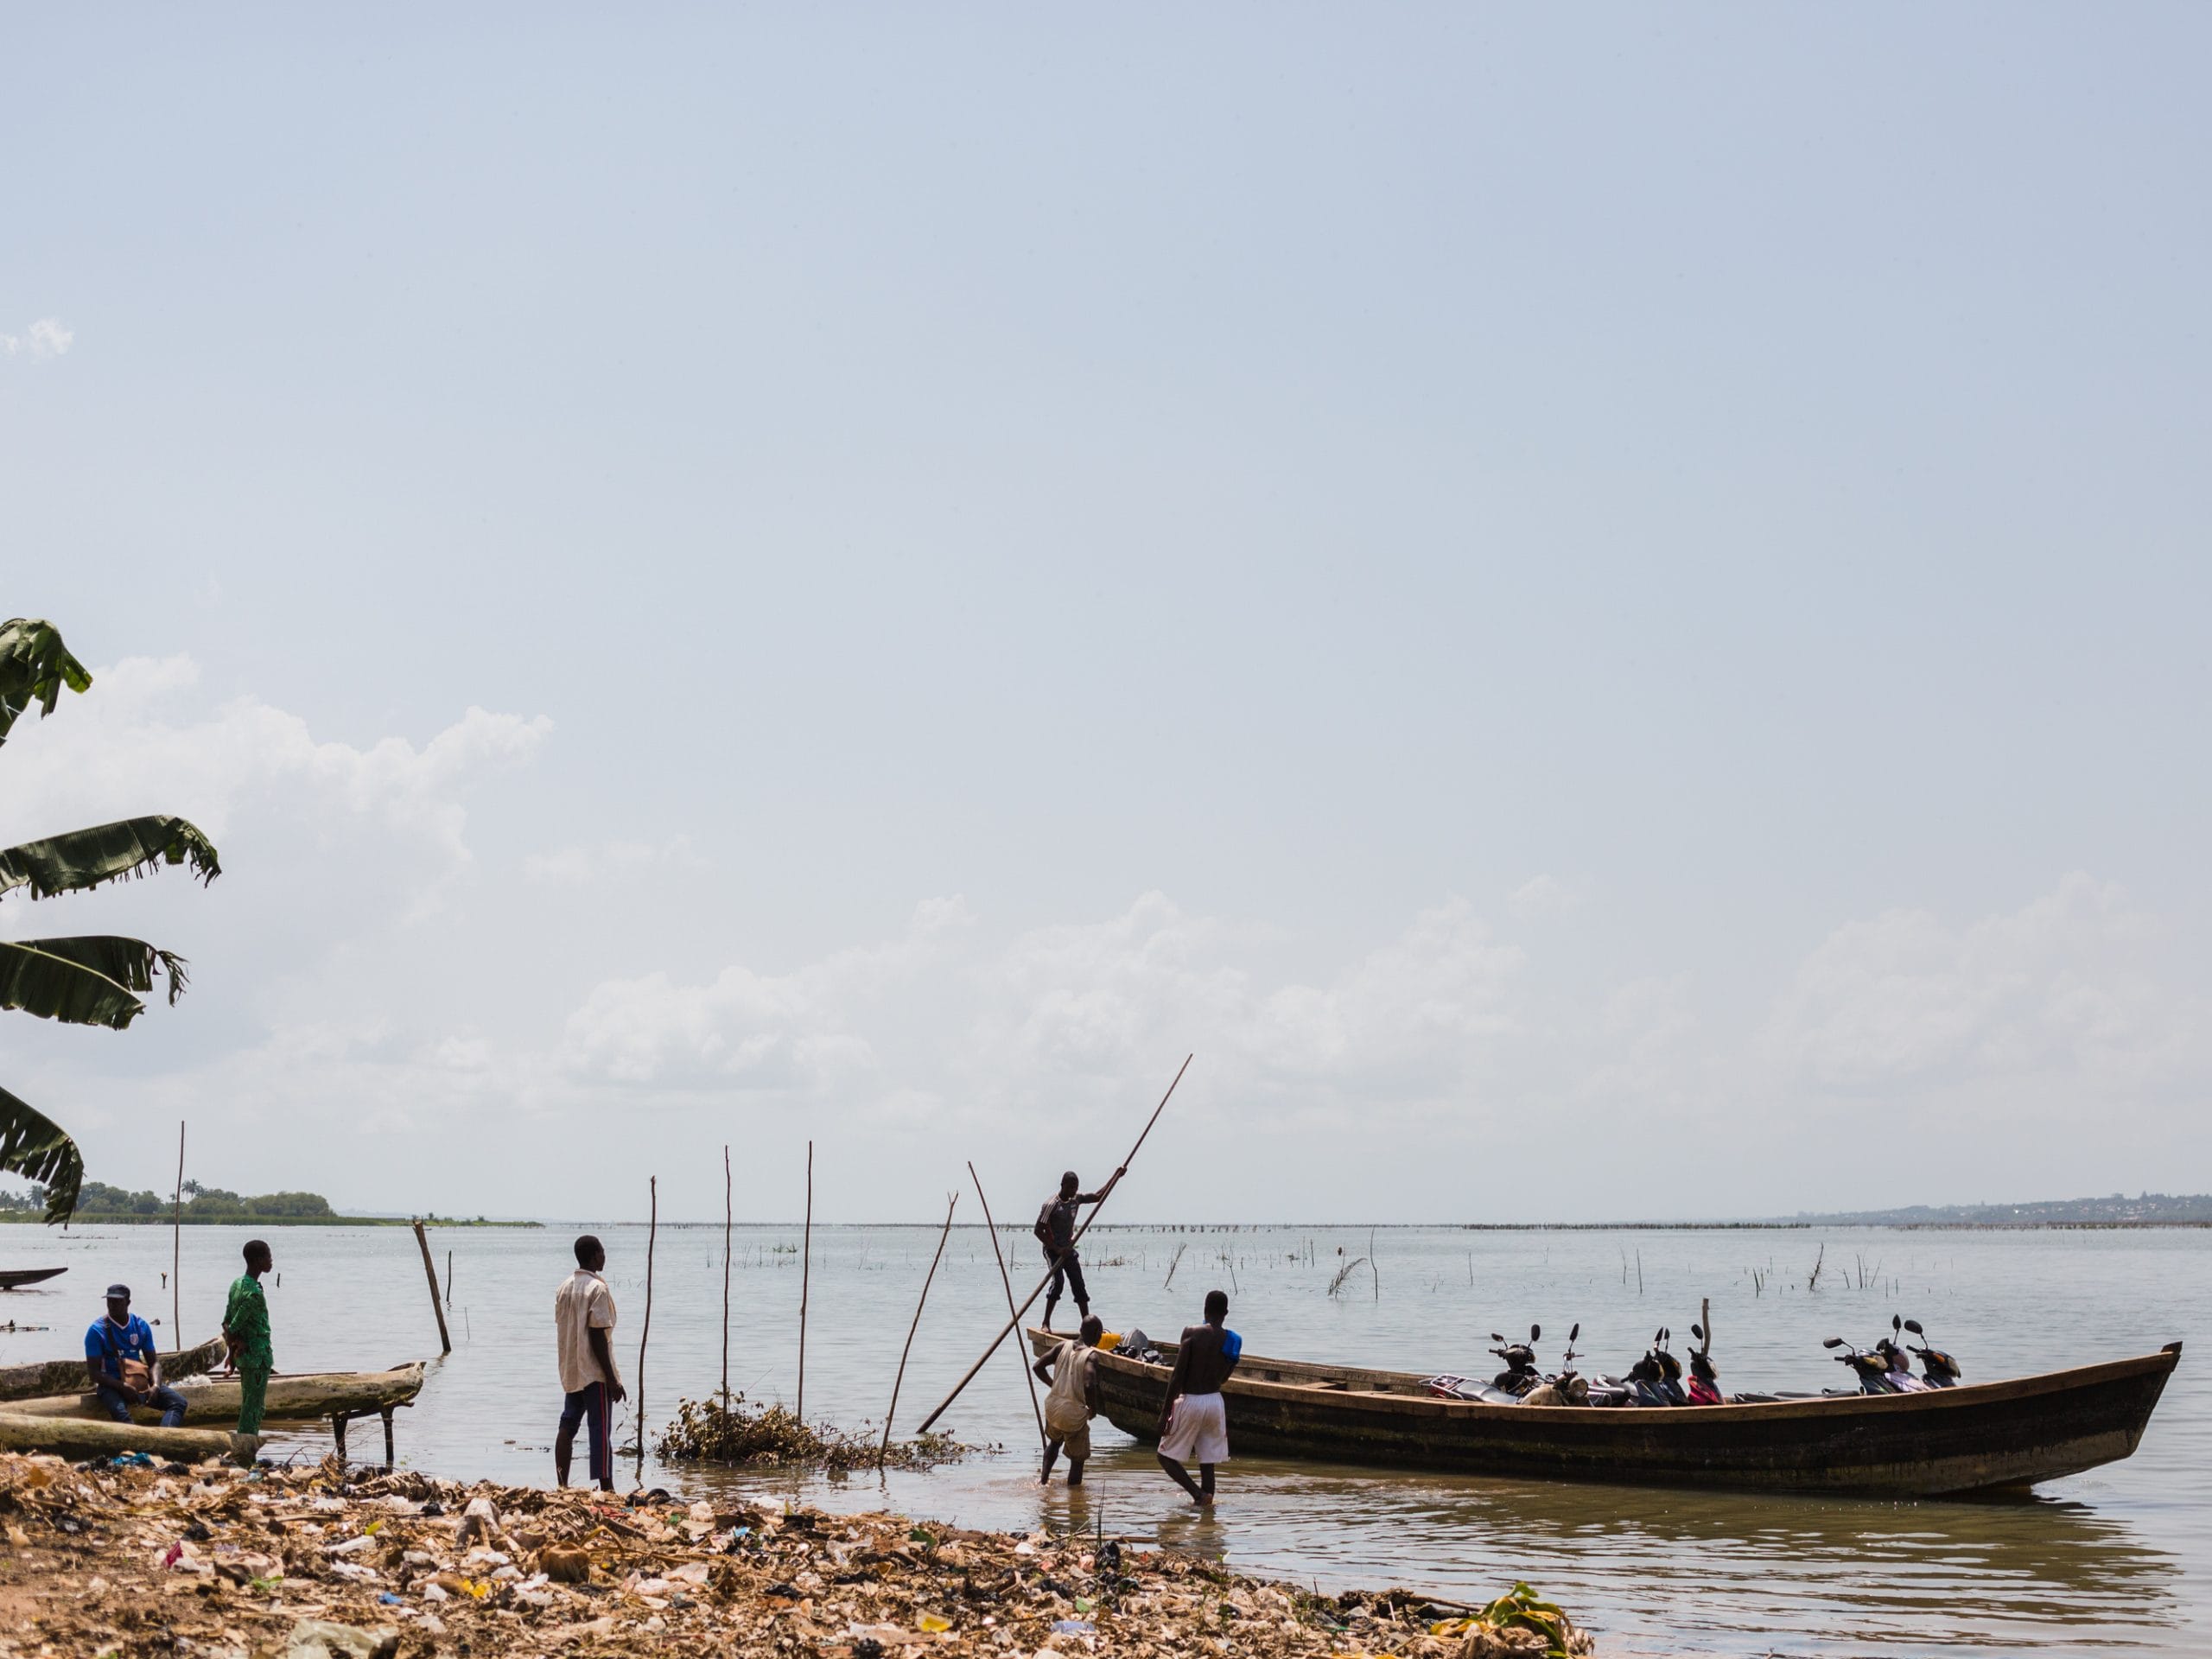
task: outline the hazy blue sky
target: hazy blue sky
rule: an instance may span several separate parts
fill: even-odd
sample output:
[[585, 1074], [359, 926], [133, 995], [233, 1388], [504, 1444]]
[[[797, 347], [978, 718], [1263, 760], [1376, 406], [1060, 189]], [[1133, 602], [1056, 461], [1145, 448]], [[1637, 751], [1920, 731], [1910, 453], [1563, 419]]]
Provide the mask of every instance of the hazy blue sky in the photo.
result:
[[924, 1216], [972, 1155], [1018, 1213], [1069, 1163], [1103, 1174], [1188, 1049], [1199, 1057], [1118, 1211], [1126, 1218], [1592, 1218], [2212, 1187], [2212, 800], [2206, 771], [2212, 11], [2009, 5], [1853, 10], [788, 9], [15, 11], [0, 119], [0, 612], [54, 618], [101, 680], [0, 750], [0, 837], [165, 809], [217, 834], [229, 872], [206, 893], [175, 875], [55, 906], [0, 905], [8, 931], [141, 931], [194, 959], [194, 990], [124, 1035], [0, 1022], [0, 1080], [81, 1132], [96, 1177], [161, 1185], [180, 1115], [205, 1182], [315, 1186], [354, 1206], [597, 1215], [719, 1210], [708, 1167], [734, 1141], [744, 1212], [790, 1216], [808, 1134], [831, 1217]]

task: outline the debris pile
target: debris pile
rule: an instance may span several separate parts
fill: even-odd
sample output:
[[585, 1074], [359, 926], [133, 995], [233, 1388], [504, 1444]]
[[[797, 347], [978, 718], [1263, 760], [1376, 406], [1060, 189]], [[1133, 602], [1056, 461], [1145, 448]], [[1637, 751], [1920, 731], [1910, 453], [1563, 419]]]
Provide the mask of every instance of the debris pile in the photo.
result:
[[334, 1459], [296, 1472], [126, 1459], [75, 1465], [48, 1455], [0, 1455], [0, 1656], [67, 1659], [523, 1659], [523, 1656], [823, 1656], [823, 1659], [1037, 1658], [1037, 1655], [1376, 1656], [1452, 1659], [1589, 1651], [1562, 1618], [1560, 1646], [1525, 1619], [1551, 1611], [1522, 1587], [1484, 1610], [1441, 1608], [1402, 1591], [1329, 1598], [1230, 1573], [1212, 1562], [1107, 1539], [976, 1533], [882, 1515], [837, 1516], [741, 1502], [678, 1503], [659, 1491], [622, 1500], [598, 1492], [464, 1486], [408, 1471], [348, 1480]]
[[925, 1469], [959, 1459], [971, 1450], [948, 1433], [929, 1433], [885, 1446], [864, 1428], [855, 1436], [833, 1426], [804, 1423], [779, 1403], [748, 1409], [743, 1394], [740, 1393], [699, 1402], [681, 1400], [677, 1415], [655, 1440], [654, 1454], [666, 1462], [706, 1462], [731, 1465], [818, 1467], [837, 1475], [863, 1465]]

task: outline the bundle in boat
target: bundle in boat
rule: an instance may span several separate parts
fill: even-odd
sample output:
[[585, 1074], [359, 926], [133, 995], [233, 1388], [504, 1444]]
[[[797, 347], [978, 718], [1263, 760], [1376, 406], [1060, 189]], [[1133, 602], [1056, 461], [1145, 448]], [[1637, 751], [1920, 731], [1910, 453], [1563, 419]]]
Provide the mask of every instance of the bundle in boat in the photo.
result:
[[[381, 1372], [335, 1372], [273, 1376], [266, 1386], [264, 1421], [313, 1421], [342, 1414], [352, 1416], [411, 1403], [423, 1384], [423, 1365], [419, 1362]], [[239, 1416], [242, 1385], [237, 1377], [212, 1377], [174, 1385], [187, 1402], [187, 1426], [212, 1425]], [[0, 1408], [19, 1415], [49, 1418], [108, 1419], [110, 1414], [90, 1390], [16, 1402]], [[133, 1413], [138, 1422], [158, 1424], [160, 1410], [142, 1405]], [[85, 1376], [79, 1362], [77, 1377]]]
[[0, 1409], [0, 1451], [56, 1453], [68, 1458], [116, 1457], [140, 1452], [158, 1459], [196, 1463], [215, 1457], [250, 1466], [257, 1452], [260, 1437], [214, 1428], [163, 1428], [72, 1418], [32, 1416]]

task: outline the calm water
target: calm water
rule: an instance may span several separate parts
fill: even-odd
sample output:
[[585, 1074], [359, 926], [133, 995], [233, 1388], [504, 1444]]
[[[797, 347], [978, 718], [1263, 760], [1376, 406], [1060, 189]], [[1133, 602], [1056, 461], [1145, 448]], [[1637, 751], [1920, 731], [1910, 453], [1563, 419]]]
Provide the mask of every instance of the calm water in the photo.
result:
[[[1807, 1500], [1421, 1476], [1237, 1459], [1214, 1519], [1185, 1512], [1147, 1453], [1101, 1421], [1087, 1491], [1034, 1485], [1031, 1407], [1009, 1344], [945, 1420], [964, 1439], [1019, 1449], [931, 1472], [799, 1485], [735, 1482], [843, 1507], [886, 1505], [974, 1525], [1094, 1529], [1217, 1553], [1238, 1567], [1340, 1587], [1395, 1582], [1457, 1597], [1487, 1596], [1519, 1576], [1560, 1599], [1617, 1653], [1825, 1654], [2212, 1650], [2212, 1394], [2198, 1353], [2184, 1359], [2136, 1457], [2012, 1503]], [[2212, 1328], [2212, 1232], [1916, 1233], [1841, 1230], [1827, 1235], [1818, 1290], [1803, 1287], [1822, 1235], [1798, 1231], [1479, 1233], [1432, 1228], [1376, 1233], [1380, 1295], [1363, 1267], [1333, 1300], [1326, 1289], [1339, 1264], [1370, 1252], [1366, 1229], [1284, 1228], [1180, 1232], [1099, 1227], [1085, 1243], [1095, 1300], [1110, 1325], [1173, 1333], [1216, 1284], [1235, 1294], [1232, 1319], [1254, 1352], [1480, 1374], [1493, 1370], [1478, 1334], [1543, 1321], [1548, 1365], [1575, 1319], [1596, 1369], [1623, 1370], [1660, 1322], [1684, 1332], [1710, 1296], [1724, 1380], [1740, 1388], [1837, 1386], [1822, 1336], [1871, 1339], [1896, 1311], [1922, 1319], [1977, 1380], [2145, 1351]], [[569, 1268], [570, 1230], [433, 1231], [440, 1273], [453, 1252], [454, 1349], [398, 1429], [402, 1460], [461, 1478], [545, 1482], [559, 1399], [550, 1341], [550, 1294]], [[296, 1230], [273, 1233], [281, 1277], [269, 1298], [283, 1369], [376, 1368], [437, 1351], [420, 1256], [405, 1229]], [[849, 1427], [881, 1419], [935, 1228], [818, 1228], [814, 1235], [806, 1408]], [[6, 1267], [67, 1264], [58, 1286], [0, 1297], [0, 1317], [54, 1328], [0, 1336], [0, 1363], [74, 1352], [108, 1280], [130, 1281], [143, 1314], [168, 1316], [168, 1234], [149, 1228], [59, 1236], [21, 1226], [0, 1234]], [[683, 1395], [704, 1395], [720, 1374], [722, 1242], [720, 1227], [660, 1230], [645, 1396], [657, 1426]], [[731, 1281], [731, 1383], [757, 1400], [793, 1393], [800, 1281], [796, 1229], [739, 1228]], [[1006, 1313], [988, 1233], [956, 1228], [909, 1364], [899, 1421], [908, 1431], [942, 1398]], [[205, 1227], [184, 1234], [184, 1329], [194, 1338], [213, 1332], [244, 1234]], [[601, 1226], [622, 1319], [617, 1345], [633, 1386], [645, 1281], [645, 1230]], [[1035, 1282], [1034, 1243], [1007, 1239], [1019, 1289]], [[699, 1478], [647, 1465], [649, 1481], [683, 1490]]]

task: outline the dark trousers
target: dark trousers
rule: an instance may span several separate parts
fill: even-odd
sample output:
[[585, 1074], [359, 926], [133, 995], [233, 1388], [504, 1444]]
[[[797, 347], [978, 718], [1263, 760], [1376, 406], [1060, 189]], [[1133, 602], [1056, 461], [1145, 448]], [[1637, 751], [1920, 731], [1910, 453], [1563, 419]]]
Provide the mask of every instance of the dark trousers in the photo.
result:
[[1048, 1246], [1045, 1253], [1052, 1269], [1046, 1293], [1048, 1305], [1061, 1300], [1064, 1279], [1071, 1289], [1079, 1308], [1088, 1309], [1090, 1300], [1078, 1255], [1073, 1248], [1056, 1256]]
[[[162, 1411], [161, 1427], [175, 1427], [184, 1424], [188, 1402], [181, 1394], [166, 1385], [153, 1389], [146, 1404]], [[97, 1391], [99, 1402], [117, 1422], [127, 1424], [134, 1423], [133, 1404], [118, 1388], [102, 1382]]]
[[572, 1435], [580, 1421], [588, 1427], [588, 1478], [594, 1481], [612, 1481], [613, 1471], [607, 1389], [604, 1382], [594, 1382], [581, 1390], [567, 1393], [559, 1426], [563, 1431]]

